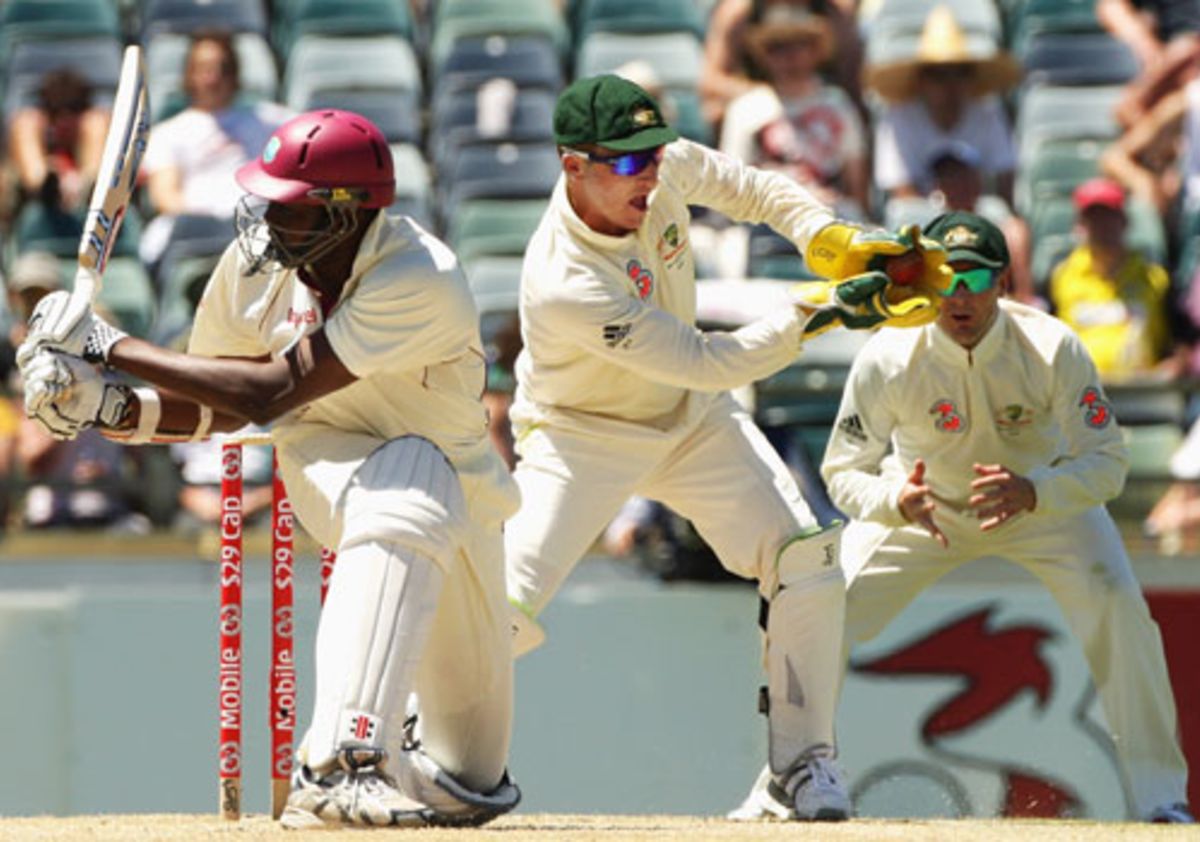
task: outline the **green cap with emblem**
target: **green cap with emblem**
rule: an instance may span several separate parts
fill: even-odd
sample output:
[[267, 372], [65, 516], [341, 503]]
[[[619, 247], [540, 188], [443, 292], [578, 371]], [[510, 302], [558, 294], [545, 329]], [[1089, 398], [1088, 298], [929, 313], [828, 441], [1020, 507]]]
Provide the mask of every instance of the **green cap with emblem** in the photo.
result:
[[679, 134], [667, 125], [655, 100], [637, 84], [615, 75], [606, 74], [578, 80], [563, 91], [558, 98], [553, 118], [554, 139], [557, 144], [564, 146], [598, 145], [619, 152], [639, 151], [653, 148], [677, 140]]
[[1010, 255], [1002, 230], [985, 218], [967, 211], [953, 211], [938, 216], [923, 230], [923, 235], [942, 244], [947, 249], [947, 260], [951, 262], [960, 260], [971, 261], [993, 269], [999, 269], [1009, 266]]

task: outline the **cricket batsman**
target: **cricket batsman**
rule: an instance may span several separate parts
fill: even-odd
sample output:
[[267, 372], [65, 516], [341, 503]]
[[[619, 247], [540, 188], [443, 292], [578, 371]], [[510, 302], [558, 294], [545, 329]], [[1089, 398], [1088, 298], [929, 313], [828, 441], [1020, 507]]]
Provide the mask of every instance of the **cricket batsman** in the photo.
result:
[[[339, 553], [317, 634], [315, 706], [281, 822], [289, 828], [483, 823], [515, 807], [520, 794], [506, 774], [512, 707], [511, 639], [503, 577], [501, 524], [516, 509], [517, 490], [489, 440], [481, 396], [486, 372], [476, 309], [454, 254], [409, 218], [385, 214], [396, 192], [392, 158], [381, 130], [358, 114], [331, 109], [301, 114], [275, 131], [258, 157], [237, 171], [237, 181], [249, 194], [237, 208], [237, 239], [224, 253], [200, 301], [187, 354], [175, 353], [123, 334], [88, 311], [76, 325], [64, 325], [66, 294], [44, 298], [31, 318], [31, 335], [19, 351], [28, 412], [61, 439], [92, 425], [128, 444], [199, 439], [253, 422], [269, 426], [295, 514], [311, 536]], [[100, 365], [151, 384], [136, 389], [111, 380]], [[416, 719], [405, 705], [415, 691]]]
[[[517, 611], [517, 651], [536, 645], [536, 618], [621, 504], [633, 493], [662, 502], [692, 521], [729, 571], [756, 581], [769, 609], [764, 629], [771, 781], [805, 821], [847, 819], [851, 804], [836, 766], [833, 723], [843, 624], [844, 584], [838, 561], [839, 528], [824, 530], [816, 523], [787, 468], [728, 391], [792, 364], [807, 337], [835, 327], [867, 328], [886, 323], [918, 324], [935, 317], [939, 287], [948, 281], [942, 251], [910, 233], [906, 239], [840, 222], [805, 190], [785, 176], [756, 169], [684, 139], [665, 123], [658, 105], [642, 88], [614, 75], [577, 80], [559, 96], [553, 119], [563, 170], [548, 209], [525, 252], [519, 306], [524, 346], [516, 367], [518, 386], [511, 413], [520, 459], [515, 472], [524, 505], [504, 527], [508, 593]], [[766, 223], [793, 241], [815, 272], [841, 281], [817, 282], [799, 293], [795, 304], [732, 332], [701, 332], [695, 325], [696, 290], [689, 234], [689, 205], [709, 206], [737, 220]], [[890, 259], [915, 256], [920, 264], [913, 284], [902, 288], [881, 271]]]

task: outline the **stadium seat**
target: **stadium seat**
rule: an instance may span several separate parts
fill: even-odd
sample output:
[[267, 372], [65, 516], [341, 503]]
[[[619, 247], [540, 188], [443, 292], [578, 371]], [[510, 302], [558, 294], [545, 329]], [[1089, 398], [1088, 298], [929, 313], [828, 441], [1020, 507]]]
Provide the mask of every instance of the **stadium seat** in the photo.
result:
[[[153, 122], [157, 123], [186, 106], [186, 96], [181, 89], [190, 39], [189, 35], [170, 32], [163, 32], [150, 37], [145, 43], [145, 59], [147, 70], [147, 80]], [[269, 43], [262, 35], [252, 32], [234, 33], [233, 44], [240, 64], [240, 88], [243, 93], [254, 98], [273, 100], [279, 95], [279, 79], [274, 56]]]
[[1023, 42], [1021, 53], [1017, 57], [1025, 68], [1024, 85], [1122, 85], [1138, 74], [1139, 66], [1136, 57], [1128, 46], [1107, 33], [1062, 33], [1046, 32], [1032, 35]]
[[1030, 215], [1038, 202], [1045, 198], [1067, 196], [1082, 182], [1099, 174], [1099, 160], [1106, 144], [1100, 141], [1090, 139], [1076, 140], [1067, 139], [1042, 144], [1035, 148], [1030, 159], [1023, 161], [1018, 171], [1015, 193], [1015, 201], [1018, 211], [1025, 216]]
[[434, 219], [432, 205], [432, 192], [430, 175], [426, 161], [419, 148], [411, 143], [400, 143], [389, 146], [392, 154], [396, 183], [396, 197], [389, 209], [389, 213], [410, 215], [424, 227], [432, 227]]
[[276, 47], [281, 57], [288, 58], [296, 41], [304, 36], [365, 36], [394, 35], [411, 41], [413, 37], [413, 20], [406, 0], [293, 0], [276, 22], [274, 33]]
[[484, 256], [523, 256], [529, 240], [539, 224], [547, 208], [547, 201], [542, 199], [522, 200], [482, 200], [462, 202], [449, 224], [447, 240], [464, 262]]
[[310, 102], [316, 92], [324, 89], [391, 91], [411, 95], [419, 101], [422, 91], [422, 81], [416, 57], [410, 41], [395, 35], [344, 37], [307, 36], [298, 40], [289, 54], [283, 80], [283, 102], [297, 111], [305, 110], [305, 103]]
[[232, 219], [202, 215], [184, 214], [176, 217], [152, 278], [157, 289], [164, 290], [167, 279], [175, 269], [176, 264], [192, 258], [218, 256], [223, 253], [236, 234]]
[[492, 78], [500, 77], [509, 79], [520, 88], [542, 88], [556, 92], [564, 86], [564, 75], [561, 56], [550, 41], [541, 37], [494, 35], [482, 37], [459, 38], [453, 42], [443, 62], [432, 70], [430, 81], [435, 105], [441, 97], [463, 90], [473, 89]]
[[1116, 137], [1118, 129], [1113, 110], [1122, 90], [1122, 86], [1073, 86], [1043, 85], [1028, 89], [1021, 95], [1017, 109], [1016, 132], [1020, 161], [1032, 160], [1037, 146], [1048, 141], [1068, 139], [1084, 139], [1109, 140]]
[[1012, 22], [1011, 46], [1014, 53], [1020, 55], [1025, 53], [1028, 41], [1034, 36], [1049, 33], [1096, 33], [1104, 31], [1095, 12], [1096, 0], [1025, 0], [1015, 7]]
[[506, 141], [526, 143], [538, 141], [553, 142], [552, 118], [556, 97], [556, 93], [542, 89], [515, 90], [510, 105], [499, 114], [481, 120], [480, 101], [486, 98], [488, 89], [486, 85], [477, 89], [446, 94], [435, 101], [431, 115], [427, 146], [430, 159], [438, 169], [453, 167], [452, 160], [462, 147], [474, 144]]
[[522, 258], [513, 256], [503, 257], [486, 257], [464, 262], [463, 267], [473, 296], [481, 314], [496, 312], [515, 311], [518, 306]]
[[186, 34], [199, 30], [221, 30], [231, 32], [252, 32], [264, 37], [269, 33], [264, 3], [236, 0], [144, 0], [141, 13], [142, 39], [144, 43], [156, 35], [162, 33]]
[[106, 310], [116, 318], [120, 326], [131, 334], [143, 338], [148, 337], [155, 317], [156, 299], [151, 280], [139, 259], [128, 255], [114, 255], [107, 263], [98, 300], [100, 308]]
[[751, 226], [748, 240], [746, 277], [799, 281], [811, 280], [817, 277], [809, 271], [803, 259], [792, 242], [765, 224]]
[[575, 15], [577, 40], [581, 40], [595, 32], [644, 33], [682, 31], [691, 33], [702, 40], [705, 34], [705, 25], [694, 0], [578, 0], [579, 8]]
[[440, 198], [439, 209], [443, 223], [455, 217], [457, 207], [466, 200], [483, 199], [531, 199], [549, 197], [562, 170], [555, 145], [548, 143], [519, 144], [503, 143], [494, 145], [476, 145], [464, 147], [455, 158], [453, 169], [439, 174], [438, 193]]
[[107, 106], [111, 103], [120, 74], [122, 50], [120, 41], [112, 36], [102, 35], [77, 38], [21, 41], [12, 45], [4, 82], [4, 113], [7, 118], [20, 108], [37, 105], [40, 83], [46, 72], [69, 66], [93, 85], [93, 102], [99, 106]]
[[515, 36], [539, 37], [550, 42], [560, 55], [566, 55], [570, 41], [566, 23], [554, 0], [443, 0], [436, 5], [429, 55], [431, 67], [441, 67], [449, 56], [456, 41], [465, 38], [478, 38], [496, 34]]
[[663, 87], [667, 89], [695, 90], [700, 76], [703, 49], [699, 40], [690, 33], [673, 33], [638, 35], [600, 32], [588, 36], [579, 46], [575, 63], [575, 78], [582, 78], [615, 70], [631, 61], [640, 59], [650, 63]]
[[0, 67], [4, 67], [13, 45], [30, 40], [52, 40], [90, 36], [122, 37], [115, 6], [108, 0], [7, 0], [0, 4]]
[[203, 288], [220, 258], [210, 255], [199, 255], [185, 258], [175, 263], [163, 280], [154, 322], [149, 335], [150, 340], [164, 347], [173, 347], [179, 344], [193, 321], [195, 308]]
[[[24, 205], [13, 222], [7, 251], [10, 257], [14, 254], [29, 251], [45, 251], [62, 258], [76, 259], [84, 223], [84, 212], [70, 213], [50, 208], [38, 202], [31, 202]], [[136, 256], [142, 228], [142, 220], [135, 207], [129, 206], [112, 252], [114, 256]]]

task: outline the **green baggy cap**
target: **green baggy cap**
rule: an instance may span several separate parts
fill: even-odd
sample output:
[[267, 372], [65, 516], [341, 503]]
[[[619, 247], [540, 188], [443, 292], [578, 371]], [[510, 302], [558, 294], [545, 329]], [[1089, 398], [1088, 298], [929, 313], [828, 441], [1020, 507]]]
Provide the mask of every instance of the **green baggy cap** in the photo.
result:
[[990, 221], [976, 214], [965, 211], [952, 211], [936, 217], [923, 231], [923, 235], [940, 243], [947, 249], [947, 261], [969, 260], [994, 269], [999, 269], [1009, 266], [1010, 254], [1002, 231]]
[[677, 140], [679, 134], [667, 125], [655, 100], [640, 86], [616, 75], [606, 74], [578, 80], [563, 91], [558, 98], [553, 119], [555, 143], [565, 146], [599, 145], [620, 152], [639, 151], [653, 148]]

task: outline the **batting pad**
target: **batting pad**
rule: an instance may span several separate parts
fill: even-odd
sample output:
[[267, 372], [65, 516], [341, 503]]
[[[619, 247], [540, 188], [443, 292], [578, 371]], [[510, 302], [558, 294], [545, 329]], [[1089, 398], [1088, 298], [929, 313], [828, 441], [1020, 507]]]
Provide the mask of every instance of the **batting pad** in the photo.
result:
[[385, 747], [384, 725], [392, 708], [403, 704], [413, 687], [415, 673], [425, 649], [444, 577], [440, 567], [431, 559], [397, 543], [370, 541], [340, 551], [320, 620], [316, 645], [316, 703], [312, 726], [306, 739], [306, 764], [321, 773], [334, 765], [338, 748], [348, 746]]
[[766, 634], [766, 659], [768, 679], [768, 717], [770, 769], [777, 775], [783, 775], [812, 753], [834, 754], [834, 727], [845, 614], [845, 586], [838, 558], [841, 526], [789, 543], [780, 554], [778, 564], [779, 587], [770, 602]]

